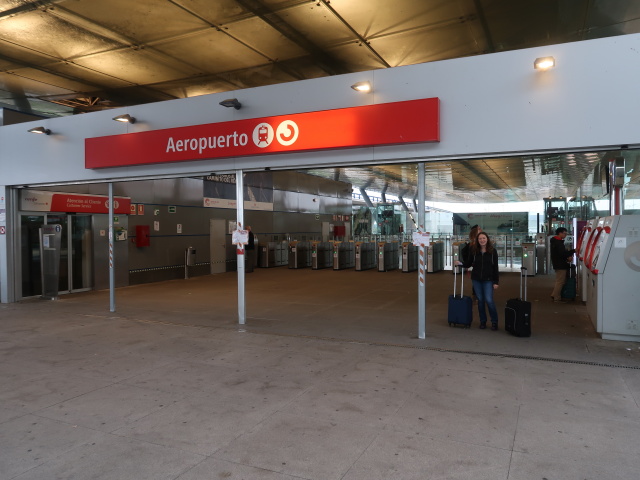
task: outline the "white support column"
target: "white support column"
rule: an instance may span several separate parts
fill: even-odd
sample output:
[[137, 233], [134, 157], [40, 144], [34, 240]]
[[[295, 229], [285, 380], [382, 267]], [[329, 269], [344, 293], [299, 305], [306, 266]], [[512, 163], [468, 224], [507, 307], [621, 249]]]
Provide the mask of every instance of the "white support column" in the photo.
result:
[[13, 239], [15, 238], [16, 220], [14, 214], [17, 210], [17, 195], [15, 191], [0, 185], [0, 289], [0, 303], [7, 303], [16, 301], [14, 283], [15, 274], [14, 265], [14, 257], [18, 252], [14, 252], [14, 244]]
[[115, 299], [115, 288], [114, 243], [114, 230], [113, 226], [114, 218], [114, 206], [113, 183], [109, 182], [108, 186], [109, 204], [108, 225], [109, 223], [108, 231], [109, 265], [109, 279], [110, 301], [110, 312], [116, 312]]
[[[238, 289], [238, 319], [239, 325], [244, 325], [246, 321], [245, 282], [245, 255], [243, 254], [237, 253], [237, 267]], [[244, 200], [243, 177], [243, 170], [236, 170], [236, 189], [237, 211], [237, 229], [244, 229]]]
[[[425, 274], [427, 266], [426, 263], [426, 249], [424, 245], [419, 245], [418, 292], [418, 339], [425, 339], [426, 335], [425, 331], [426, 317], [426, 287]], [[418, 229], [421, 233], [425, 231], [425, 165], [422, 161], [418, 166], [418, 180], [417, 184], [418, 192], [418, 200], [417, 204], [418, 210]]]

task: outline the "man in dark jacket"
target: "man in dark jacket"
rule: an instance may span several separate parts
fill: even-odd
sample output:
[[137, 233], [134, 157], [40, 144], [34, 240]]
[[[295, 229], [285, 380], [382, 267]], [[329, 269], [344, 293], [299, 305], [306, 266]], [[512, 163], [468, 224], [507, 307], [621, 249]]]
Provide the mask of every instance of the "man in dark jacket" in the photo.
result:
[[550, 239], [550, 250], [551, 262], [556, 274], [554, 288], [551, 295], [554, 302], [561, 302], [561, 292], [566, 280], [567, 272], [570, 267], [570, 263], [575, 250], [573, 249], [568, 250], [565, 246], [565, 239], [567, 235], [567, 229], [563, 227], [556, 228], [556, 235]]

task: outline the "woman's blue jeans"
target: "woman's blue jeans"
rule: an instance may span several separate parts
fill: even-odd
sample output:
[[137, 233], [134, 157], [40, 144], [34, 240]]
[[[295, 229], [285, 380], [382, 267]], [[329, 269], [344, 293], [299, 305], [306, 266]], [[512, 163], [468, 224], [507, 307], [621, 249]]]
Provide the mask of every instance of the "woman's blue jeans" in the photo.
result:
[[478, 299], [478, 308], [480, 323], [485, 325], [487, 321], [487, 317], [485, 309], [485, 302], [490, 313], [491, 323], [497, 325], [498, 323], [498, 315], [493, 296], [494, 290], [492, 281], [484, 281], [474, 280], [472, 281], [476, 295]]

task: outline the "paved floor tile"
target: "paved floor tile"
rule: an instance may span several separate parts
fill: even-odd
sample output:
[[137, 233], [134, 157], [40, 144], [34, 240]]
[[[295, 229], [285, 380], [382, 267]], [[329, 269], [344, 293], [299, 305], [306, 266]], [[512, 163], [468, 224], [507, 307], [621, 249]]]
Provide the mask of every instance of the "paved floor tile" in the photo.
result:
[[184, 392], [165, 393], [137, 387], [120, 384], [115, 384], [68, 400], [38, 412], [40, 416], [106, 432], [110, 432], [144, 417], [155, 411], [165, 408], [183, 398]]
[[47, 461], [35, 468], [21, 475], [13, 480], [85, 480], [89, 479], [112, 480], [173, 480], [202, 461], [205, 457], [180, 450], [105, 434], [94, 441], [84, 443]]
[[426, 434], [435, 438], [446, 439], [511, 450], [517, 425], [519, 405], [511, 399], [479, 400], [455, 393], [424, 392], [410, 396], [406, 402], [388, 421], [388, 429], [410, 433]]
[[447, 394], [452, 394], [474, 400], [479, 403], [500, 404], [505, 402], [515, 404], [522, 395], [523, 379], [509, 375], [486, 372], [482, 373], [453, 370], [444, 365], [437, 365], [425, 378], [416, 391], [419, 395], [433, 392]]
[[[218, 394], [211, 393], [193, 396], [148, 415], [136, 422], [114, 431], [115, 434], [140, 440], [177, 448], [203, 455], [210, 455], [222, 448], [244, 432], [249, 431], [273, 412], [279, 403], [274, 405], [262, 396], [249, 395], [232, 395], [222, 389]], [[285, 395], [281, 389], [274, 388], [273, 393], [279, 397]]]
[[459, 442], [432, 438], [427, 435], [412, 435], [395, 432], [382, 432], [344, 476], [343, 480], [397, 479], [408, 480], [496, 480], [507, 479], [511, 451]]
[[337, 381], [328, 380], [306, 391], [282, 409], [283, 412], [333, 421], [339, 423], [344, 422], [360, 425], [381, 426], [390, 421], [390, 417], [407, 401], [411, 393], [398, 387], [376, 383], [354, 383], [342, 380]]
[[208, 458], [186, 473], [177, 478], [176, 480], [206, 480], [210, 479], [251, 480], [301, 480], [301, 477], [295, 477], [272, 471], [212, 458]]
[[90, 443], [103, 438], [105, 434], [93, 430], [75, 426], [32, 415], [26, 415], [0, 424], [0, 473], [2, 479], [10, 479], [19, 474], [23, 473], [63, 454], [83, 444]]
[[600, 458], [609, 463], [618, 463], [624, 466], [633, 466], [640, 470], [640, 458], [637, 454], [638, 450], [638, 433], [640, 429], [640, 422], [629, 420], [615, 420], [587, 415], [580, 411], [567, 410], [563, 412], [553, 409], [549, 409], [544, 405], [522, 405], [513, 450], [519, 452], [533, 454], [550, 458], [591, 461], [595, 458]]
[[234, 373], [234, 369], [230, 367], [205, 364], [192, 361], [179, 361], [150, 370], [122, 381], [121, 383], [134, 386], [171, 393], [181, 391], [188, 394], [203, 392], [214, 392], [220, 389], [224, 378]]
[[22, 409], [23, 413], [34, 412], [112, 384], [113, 380], [106, 377], [97, 375], [93, 377], [77, 375], [65, 375], [61, 373], [50, 373], [45, 375], [41, 374], [34, 376], [26, 375], [17, 377], [11, 380], [5, 379], [0, 388], [0, 403], [5, 407], [16, 407]]
[[625, 465], [606, 457], [594, 456], [588, 460], [583, 459], [573, 460], [565, 458], [551, 457], [513, 452], [508, 480], [606, 480], [629, 480], [638, 478], [638, 465]]
[[340, 423], [287, 414], [275, 414], [263, 422], [250, 432], [243, 435], [214, 455], [217, 458], [313, 480], [339, 480], [374, 439], [377, 430], [364, 426]]

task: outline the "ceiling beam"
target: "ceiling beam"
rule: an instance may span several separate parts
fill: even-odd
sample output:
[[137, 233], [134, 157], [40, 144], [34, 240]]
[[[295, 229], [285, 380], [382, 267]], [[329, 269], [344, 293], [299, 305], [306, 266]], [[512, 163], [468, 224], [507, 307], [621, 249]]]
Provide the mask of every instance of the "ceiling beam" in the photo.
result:
[[40, 9], [45, 9], [56, 4], [61, 3], [67, 0], [34, 0], [32, 1], [26, 2], [16, 7], [0, 12], [0, 20], [13, 17], [22, 14], [31, 12]]
[[361, 35], [330, 5], [330, 0], [318, 0], [319, 4], [321, 4], [331, 12], [356, 38], [358, 40], [358, 44], [367, 48], [374, 56], [379, 62], [387, 68], [391, 68], [391, 65], [371, 46], [369, 41], [368, 41]]
[[493, 39], [488, 24], [484, 10], [480, 0], [473, 0], [477, 15], [479, 20], [487, 42], [488, 49], [487, 53], [493, 53], [496, 51]]
[[310, 54], [315, 63], [322, 69], [330, 75], [337, 75], [352, 72], [345, 65], [328, 54], [322, 49], [309, 40], [298, 31], [285, 21], [275, 12], [258, 0], [236, 0], [237, 3], [294, 43]]

